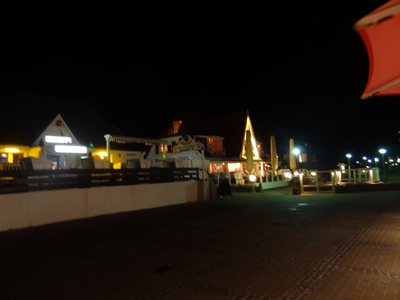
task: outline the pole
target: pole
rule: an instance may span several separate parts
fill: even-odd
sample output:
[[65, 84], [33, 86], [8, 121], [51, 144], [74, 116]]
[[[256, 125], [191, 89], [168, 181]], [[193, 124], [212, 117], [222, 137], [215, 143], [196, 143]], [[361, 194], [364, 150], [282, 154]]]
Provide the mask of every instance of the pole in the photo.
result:
[[384, 175], [384, 182], [387, 183], [386, 172], [385, 164], [384, 155], [387, 152], [386, 149], [380, 149], [379, 152], [380, 153], [382, 154], [382, 160]]
[[108, 168], [111, 168], [110, 155], [110, 141], [111, 135], [107, 134], [105, 135], [104, 136], [104, 137], [106, 141], [106, 148], [107, 156], [108, 164]]
[[201, 150], [202, 158], [202, 175], [203, 195], [202, 200], [204, 201], [208, 200], [206, 198], [206, 194], [205, 177], [205, 162], [204, 153], [204, 149]]
[[382, 153], [382, 161], [383, 165], [384, 177], [384, 182], [387, 183], [386, 171], [384, 157], [384, 153]]

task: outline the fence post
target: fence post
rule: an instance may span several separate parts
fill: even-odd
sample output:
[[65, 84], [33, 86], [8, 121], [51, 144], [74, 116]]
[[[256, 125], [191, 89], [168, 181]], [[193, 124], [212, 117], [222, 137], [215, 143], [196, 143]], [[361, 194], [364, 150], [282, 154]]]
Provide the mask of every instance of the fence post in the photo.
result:
[[303, 182], [304, 174], [300, 172], [299, 175], [300, 192], [302, 194], [304, 193], [304, 189]]

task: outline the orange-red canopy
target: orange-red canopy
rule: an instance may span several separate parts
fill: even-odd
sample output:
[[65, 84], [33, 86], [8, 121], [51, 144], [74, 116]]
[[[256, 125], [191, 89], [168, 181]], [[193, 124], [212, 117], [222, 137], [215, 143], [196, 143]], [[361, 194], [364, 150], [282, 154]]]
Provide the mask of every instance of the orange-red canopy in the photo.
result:
[[373, 11], [358, 21], [353, 27], [361, 37], [367, 49], [369, 60], [369, 77], [361, 98], [364, 99], [374, 96], [387, 96], [400, 95], [400, 0], [391, 0]]

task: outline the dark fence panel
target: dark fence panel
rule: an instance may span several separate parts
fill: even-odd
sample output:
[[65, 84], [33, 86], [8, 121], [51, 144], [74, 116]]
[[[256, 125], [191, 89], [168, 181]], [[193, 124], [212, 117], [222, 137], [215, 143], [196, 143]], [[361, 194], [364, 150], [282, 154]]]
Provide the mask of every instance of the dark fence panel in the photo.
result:
[[195, 181], [199, 180], [199, 173], [198, 168], [151, 168], [147, 169], [79, 169], [57, 170], [10, 170], [0, 171], [0, 194], [47, 190], [51, 190], [75, 188], [86, 188], [102, 186], [111, 186], [126, 185], [145, 184], [169, 182], [186, 181]]

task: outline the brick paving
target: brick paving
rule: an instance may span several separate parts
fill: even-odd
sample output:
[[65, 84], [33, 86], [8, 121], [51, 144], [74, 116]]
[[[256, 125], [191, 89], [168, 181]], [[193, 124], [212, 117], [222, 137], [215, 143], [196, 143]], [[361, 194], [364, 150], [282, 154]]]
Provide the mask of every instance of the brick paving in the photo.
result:
[[324, 193], [301, 195], [293, 195], [290, 188], [279, 188], [260, 192], [246, 193], [233, 192], [233, 196], [207, 202], [192, 203], [97, 217], [23, 229], [0, 232], [0, 299], [75, 299], [212, 299], [287, 300], [308, 299], [312, 300], [345, 299], [400, 299], [400, 190], [343, 194]]

